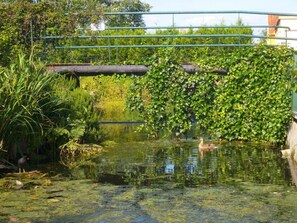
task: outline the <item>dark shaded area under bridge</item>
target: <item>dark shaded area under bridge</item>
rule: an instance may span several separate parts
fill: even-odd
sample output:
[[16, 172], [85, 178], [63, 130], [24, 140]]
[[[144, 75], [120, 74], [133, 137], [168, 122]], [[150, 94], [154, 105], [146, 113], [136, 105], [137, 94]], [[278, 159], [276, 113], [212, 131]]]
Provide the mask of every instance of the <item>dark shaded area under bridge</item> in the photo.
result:
[[[141, 65], [102, 65], [80, 64], [61, 64], [63, 65], [58, 64], [56, 64], [51, 65], [47, 65], [47, 69], [51, 71], [63, 74], [73, 74], [77, 76], [87, 76], [106, 75], [121, 74], [141, 76], [146, 74], [150, 68], [149, 66]], [[198, 66], [192, 65], [182, 65], [184, 69], [187, 73], [194, 74], [197, 72], [201, 72], [201, 70]], [[216, 73], [222, 75], [226, 75], [228, 71], [224, 69], [214, 69], [211, 73]]]

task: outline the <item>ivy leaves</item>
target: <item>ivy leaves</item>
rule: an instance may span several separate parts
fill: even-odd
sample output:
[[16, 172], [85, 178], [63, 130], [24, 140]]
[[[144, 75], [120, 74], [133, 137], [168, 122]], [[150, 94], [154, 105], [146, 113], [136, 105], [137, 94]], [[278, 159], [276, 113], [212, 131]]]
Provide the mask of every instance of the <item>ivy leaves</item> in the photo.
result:
[[171, 50], [161, 52], [155, 56], [150, 69], [146, 76], [141, 79], [137, 78], [130, 90], [129, 103], [129, 107], [133, 110], [140, 112], [145, 122], [144, 129], [152, 136], [157, 138], [162, 133], [172, 133], [176, 136], [180, 136], [186, 133], [192, 126], [194, 122], [198, 122], [200, 126], [207, 127], [208, 119], [208, 110], [213, 100], [213, 84], [215, 80], [214, 75], [209, 74], [205, 76], [198, 74], [193, 75], [185, 72], [183, 68], [172, 55], [176, 54], [172, 48]]
[[227, 64], [230, 68], [229, 75], [225, 77], [221, 85], [218, 87], [213, 116], [218, 118], [212, 127], [213, 131], [222, 138], [226, 138], [230, 140], [244, 140], [265, 141], [273, 143], [283, 142], [290, 119], [290, 99], [291, 95], [290, 82], [288, 70], [292, 56], [292, 51], [284, 47], [280, 48], [261, 45], [255, 47], [246, 49], [232, 55], [235, 59], [236, 63]]
[[[272, 143], [282, 143], [285, 138], [287, 127], [290, 121], [291, 97], [290, 64], [291, 66], [292, 51], [285, 47], [271, 47], [264, 45], [240, 49], [224, 55], [214, 56], [203, 60], [204, 64], [199, 64], [202, 71], [194, 75], [186, 73], [176, 59], [174, 50], [164, 51], [156, 55], [149, 72], [145, 77], [135, 79], [134, 85], [130, 88], [129, 107], [140, 112], [145, 122], [144, 129], [151, 135], [158, 138], [162, 132], [172, 133], [177, 136], [184, 134], [196, 123], [199, 129], [207, 130], [221, 138], [232, 140], [265, 141]], [[211, 67], [229, 68], [228, 75], [224, 77], [212, 74]]]

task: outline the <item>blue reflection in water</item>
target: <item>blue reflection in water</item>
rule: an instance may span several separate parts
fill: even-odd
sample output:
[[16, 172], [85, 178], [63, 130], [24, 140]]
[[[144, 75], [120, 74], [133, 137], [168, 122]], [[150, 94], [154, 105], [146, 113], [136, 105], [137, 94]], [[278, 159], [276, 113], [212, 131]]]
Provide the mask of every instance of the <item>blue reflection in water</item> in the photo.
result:
[[185, 163], [186, 174], [193, 174], [197, 171], [198, 165], [198, 148], [195, 148], [190, 151], [192, 151], [188, 158], [186, 165]]
[[169, 158], [165, 160], [165, 168], [164, 170], [165, 174], [174, 174], [174, 161], [170, 158]]

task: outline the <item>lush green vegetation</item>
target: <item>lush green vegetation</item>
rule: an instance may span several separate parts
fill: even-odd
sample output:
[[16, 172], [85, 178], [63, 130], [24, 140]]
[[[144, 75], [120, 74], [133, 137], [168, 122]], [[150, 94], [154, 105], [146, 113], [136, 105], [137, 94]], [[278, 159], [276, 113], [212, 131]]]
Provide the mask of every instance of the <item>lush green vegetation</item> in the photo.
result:
[[[249, 28], [202, 28], [198, 29], [179, 30], [175, 29], [158, 30], [154, 33], [147, 32], [143, 29], [107, 30], [102, 31], [78, 30], [74, 36], [67, 36], [48, 39], [46, 41], [48, 47], [46, 53], [47, 59], [53, 63], [82, 63], [105, 64], [150, 64], [149, 58], [156, 54], [164, 48], [155, 48], [143, 47], [136, 48], [128, 46], [158, 45], [162, 45], [166, 46], [172, 44], [180, 45], [209, 44], [236, 44], [239, 42], [243, 44], [248, 44], [252, 43], [252, 38], [243, 37], [200, 37], [204, 35], [225, 34], [242, 34], [251, 35], [253, 30]], [[235, 47], [223, 47], [219, 48], [211, 47], [179, 47], [179, 62], [191, 62], [199, 58], [217, 55], [232, 52]], [[235, 25], [244, 26], [244, 24], [240, 19]], [[116, 36], [129, 36], [129, 38], [114, 38]], [[79, 48], [72, 49], [71, 47], [87, 47], [91, 47], [83, 49]], [[220, 26], [224, 27], [224, 23], [220, 24]], [[113, 46], [112, 48], [108, 48], [108, 46]], [[118, 48], [114, 46], [123, 46]], [[107, 46], [104, 48], [100, 47]]]
[[[43, 52], [47, 47], [51, 47], [50, 43], [44, 47], [42, 37], [46, 35], [73, 35], [81, 28], [88, 28], [92, 22], [96, 24], [103, 19], [102, 11], [149, 11], [149, 5], [138, 1], [114, 1], [106, 0], [84, 1], [69, 0], [65, 1], [39, 1], [21, 0], [7, 1], [0, 1], [0, 12], [2, 17], [0, 21], [0, 121], [0, 156], [7, 155], [2, 151], [8, 151], [8, 157], [12, 160], [26, 152], [32, 154], [43, 154], [49, 157], [55, 155], [57, 148], [62, 145], [64, 149], [66, 144], [72, 144], [73, 142], [86, 143], [90, 142], [95, 143], [102, 141], [102, 133], [100, 133], [98, 124], [99, 116], [102, 112], [95, 112], [94, 95], [82, 88], [75, 88], [73, 81], [54, 74], [48, 75], [43, 64], [31, 57], [24, 56], [33, 54], [36, 58], [44, 58]], [[120, 18], [112, 17], [104, 19], [107, 25], [118, 26], [128, 24], [135, 26], [144, 26], [142, 15], [133, 16], [127, 15]], [[24, 53], [19, 54], [20, 50]]]
[[209, 120], [210, 109], [213, 101], [211, 93], [213, 89], [216, 78], [212, 75], [194, 75], [186, 73], [182, 67], [172, 55], [177, 55], [173, 49], [172, 51], [166, 51], [156, 56], [146, 77], [136, 79], [129, 95], [129, 107], [133, 110], [137, 110], [142, 116], [145, 122], [145, 129], [153, 136], [157, 138], [163, 133], [168, 132], [180, 136], [190, 130], [194, 122], [198, 119], [199, 127], [206, 127], [206, 121]]
[[271, 47], [262, 45], [252, 48], [248, 48], [231, 55], [221, 65], [230, 67], [229, 73], [218, 86], [214, 102], [213, 113], [213, 121], [212, 129], [218, 136], [232, 140], [236, 139], [243, 140], [250, 140], [265, 141], [273, 143], [280, 143], [284, 142], [291, 117], [291, 91], [292, 87], [291, 83], [292, 65], [292, 61], [293, 51], [285, 47]]
[[[158, 48], [128, 48], [63, 50], [55, 49], [56, 46], [91, 45], [99, 46], [106, 45], [125, 45], [212, 44], [253, 43], [251, 38], [226, 37], [202, 38], [197, 35], [212, 34], [252, 34], [251, 28], [207, 28], [183, 30], [160, 30], [155, 33], [147, 33], [145, 29], [114, 31], [110, 30], [100, 31], [87, 30], [91, 23], [98, 24], [103, 18], [108, 26], [145, 26], [141, 16], [126, 15], [103, 17], [103, 11], [149, 11], [149, 6], [139, 1], [105, 1], [101, 0], [91, 1], [40, 1], [36, 2], [15, 0], [16, 1], [0, 1], [0, 10], [2, 17], [0, 24], [0, 66], [0, 141], [13, 159], [17, 153], [29, 152], [37, 149], [43, 153], [55, 151], [61, 145], [76, 143], [101, 142], [104, 137], [97, 123], [99, 119], [116, 121], [133, 120], [145, 120], [143, 129], [155, 138], [168, 134], [180, 137], [186, 134], [195, 125], [199, 129], [223, 139], [234, 140], [261, 141], [283, 144], [290, 119], [290, 101], [292, 85], [290, 68], [293, 51], [283, 47], [269, 47], [261, 44], [255, 47], [244, 47], [240, 48], [226, 47], [217, 48], [209, 47], [193, 47], [162, 49]], [[82, 63], [89, 62], [97, 64], [145, 64], [151, 67], [147, 75], [143, 77], [118, 76], [83, 78], [81, 88], [75, 88], [73, 82], [56, 75], [47, 75], [43, 65], [38, 61], [18, 53], [20, 49], [27, 55], [32, 55], [44, 59], [44, 55], [52, 62]], [[200, 65], [201, 71], [194, 75], [186, 73], [181, 66], [184, 62]], [[215, 68], [224, 68], [229, 70], [227, 77], [212, 73]], [[119, 39], [106, 37], [114, 35], [132, 35], [136, 37]], [[63, 36], [62, 38], [42, 40], [44, 35]], [[77, 36], [89, 36], [92, 38], [77, 38]], [[238, 21], [235, 25], [244, 25], [242, 21]], [[154, 37], [155, 34], [168, 37]]]
[[[165, 130], [178, 136], [191, 129], [193, 123], [197, 121], [198, 127], [205, 129], [211, 134], [229, 140], [242, 140], [263, 141], [273, 143], [280, 143], [284, 142], [290, 119], [291, 103], [291, 68], [293, 51], [285, 47], [271, 47], [263, 45], [259, 45], [255, 47], [242, 48], [233, 52], [217, 56], [198, 58], [200, 65], [204, 70], [196, 75], [190, 75], [184, 72], [172, 55], [177, 55], [173, 52], [167, 52], [156, 57], [148, 74], [140, 79], [136, 79], [130, 93], [130, 108], [140, 112], [145, 121], [144, 128], [152, 135], [157, 137]], [[229, 68], [228, 76], [219, 76], [212, 73], [214, 67]]]
[[51, 47], [52, 40], [44, 44], [42, 36], [78, 35], [80, 29], [89, 28], [91, 23], [97, 24], [104, 19], [106, 24], [112, 26], [123, 26], [129, 24], [133, 26], [143, 26], [144, 23], [141, 15], [125, 15], [117, 17], [111, 16], [105, 19], [102, 11], [148, 11], [151, 6], [138, 0], [134, 1], [126, 0], [122, 1], [104, 0], [95, 0], [91, 1], [87, 0], [63, 0], [57, 1], [47, 0], [43, 1], [21, 0], [0, 0], [0, 12], [1, 16], [0, 25], [0, 45], [1, 49], [0, 56], [0, 65], [9, 65], [11, 58], [15, 57], [17, 50], [21, 49], [29, 54], [34, 48], [35, 54], [40, 57], [44, 57], [44, 50]]
[[0, 138], [2, 142], [4, 150], [8, 150], [10, 158], [15, 158], [17, 153], [21, 154], [41, 150], [38, 152], [47, 154], [56, 150], [59, 145], [72, 141], [98, 141], [100, 137], [98, 133], [99, 128], [97, 122], [99, 117], [93, 111], [93, 106], [90, 94], [82, 89], [75, 87], [75, 81], [70, 81], [59, 75], [46, 73], [44, 66], [36, 61], [33, 61], [32, 57], [27, 58], [22, 54], [20, 54], [18, 60], [11, 63], [10, 67], [6, 68], [0, 68]]
[[134, 113], [129, 110], [127, 106], [127, 97], [130, 85], [133, 83], [133, 77], [123, 75], [119, 75], [107, 76], [102, 75], [94, 77], [85, 77], [81, 78], [81, 88], [91, 93], [93, 98], [94, 106], [95, 111], [99, 114], [102, 120], [109, 121], [136, 121], [140, 119], [138, 113]]

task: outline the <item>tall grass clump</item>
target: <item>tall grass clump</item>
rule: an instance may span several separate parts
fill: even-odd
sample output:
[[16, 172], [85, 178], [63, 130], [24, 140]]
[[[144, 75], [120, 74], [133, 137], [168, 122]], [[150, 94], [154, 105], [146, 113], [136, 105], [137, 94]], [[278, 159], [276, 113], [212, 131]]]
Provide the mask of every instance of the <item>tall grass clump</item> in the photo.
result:
[[79, 90], [74, 89], [74, 82], [54, 73], [49, 74], [41, 63], [34, 61], [32, 55], [28, 58], [22, 53], [20, 53], [17, 60], [12, 62], [8, 68], [0, 67], [0, 141], [2, 141], [4, 150], [8, 151], [8, 158], [15, 159], [18, 153], [36, 153], [43, 144], [49, 146], [43, 150], [50, 150], [58, 148], [59, 144], [72, 140], [82, 141], [84, 139], [91, 139], [90, 134], [95, 134], [93, 130], [99, 127], [92, 125], [97, 118], [92, 113], [91, 99], [90, 95]]

